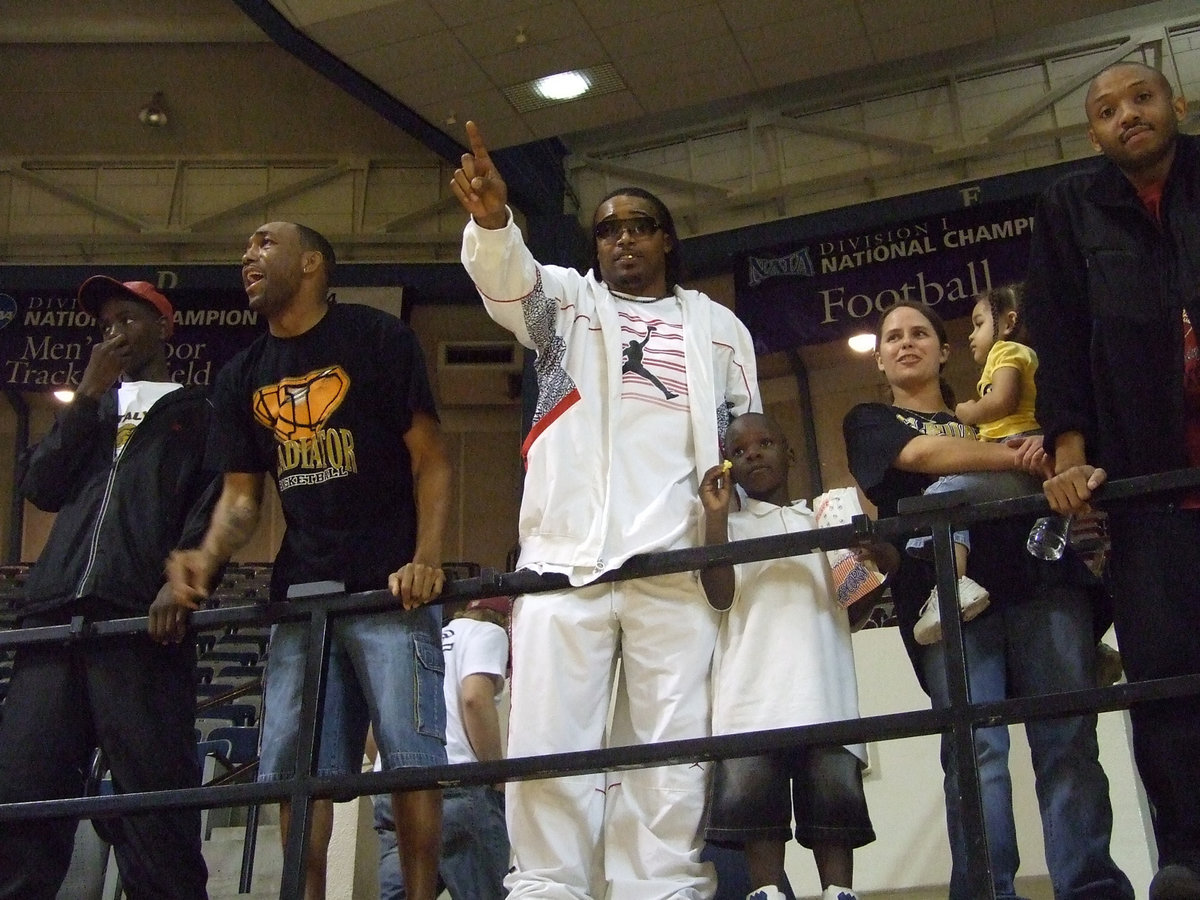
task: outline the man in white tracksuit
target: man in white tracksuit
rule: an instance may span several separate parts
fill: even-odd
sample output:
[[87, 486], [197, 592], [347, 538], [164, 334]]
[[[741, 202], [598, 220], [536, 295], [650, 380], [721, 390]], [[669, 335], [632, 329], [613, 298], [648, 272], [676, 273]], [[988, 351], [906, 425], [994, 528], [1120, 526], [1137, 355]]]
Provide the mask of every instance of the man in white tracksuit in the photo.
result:
[[[538, 398], [533, 425], [523, 448], [527, 472], [520, 518], [521, 568], [567, 574], [573, 589], [521, 596], [515, 607], [509, 757], [594, 749], [603, 745], [617, 659], [622, 663], [629, 721], [635, 741], [649, 743], [708, 735], [710, 702], [708, 679], [717, 619], [705, 601], [696, 572], [597, 585], [588, 584], [635, 554], [700, 544], [698, 486], [702, 473], [719, 461], [721, 440], [730, 416], [760, 408], [752, 343], [746, 330], [729, 310], [677, 284], [678, 241], [669, 212], [657, 198], [637, 188], [621, 188], [600, 204], [594, 216], [596, 264], [588, 274], [534, 261], [506, 205], [507, 191], [473, 123], [467, 125], [471, 146], [451, 186], [472, 219], [465, 228], [462, 258], [492, 317], [537, 353]], [[512, 898], [587, 900], [701, 900], [713, 894], [711, 868], [699, 861], [699, 835], [707, 768], [699, 763], [626, 772], [509, 783], [506, 802], [515, 865], [506, 882]]]

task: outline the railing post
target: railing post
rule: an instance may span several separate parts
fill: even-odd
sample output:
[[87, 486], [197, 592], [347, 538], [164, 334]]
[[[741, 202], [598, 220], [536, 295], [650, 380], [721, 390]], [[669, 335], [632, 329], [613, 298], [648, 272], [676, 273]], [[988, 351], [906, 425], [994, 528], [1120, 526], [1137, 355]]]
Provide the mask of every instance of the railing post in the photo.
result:
[[987, 844], [982, 795], [971, 718], [969, 684], [958, 597], [951, 524], [948, 509], [946, 518], [932, 529], [938, 593], [940, 604], [949, 707], [954, 715], [950, 732], [956, 769], [963, 831], [966, 847], [967, 872], [970, 895], [985, 900], [994, 900], [995, 896], [992, 868]]
[[309, 629], [304, 678], [304, 687], [299, 718], [296, 756], [291, 799], [288, 835], [285, 848], [279, 900], [294, 900], [304, 896], [305, 865], [312, 824], [311, 780], [315, 774], [315, 764], [319, 751], [319, 718], [324, 707], [330, 641], [328, 612], [320, 606], [313, 608]]

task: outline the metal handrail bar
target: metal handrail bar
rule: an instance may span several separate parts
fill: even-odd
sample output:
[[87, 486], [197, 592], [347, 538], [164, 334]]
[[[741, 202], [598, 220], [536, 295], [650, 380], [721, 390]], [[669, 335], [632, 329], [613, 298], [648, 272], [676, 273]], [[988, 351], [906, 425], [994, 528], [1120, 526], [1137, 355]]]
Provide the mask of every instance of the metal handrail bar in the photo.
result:
[[[314, 797], [333, 798], [429, 788], [492, 784], [508, 780], [532, 780], [557, 776], [623, 770], [756, 755], [797, 746], [822, 745], [832, 746], [924, 736], [946, 730], [955, 718], [955, 711], [951, 707], [886, 714], [796, 727], [531, 757], [517, 757], [485, 762], [298, 779]], [[61, 818], [104, 818], [165, 808], [221, 808], [287, 800], [295, 791], [294, 782], [231, 784], [153, 792], [131, 793], [19, 803], [0, 804], [0, 821]], [[1190, 675], [1051, 695], [972, 704], [968, 720], [978, 728], [1086, 713], [1122, 710], [1140, 702], [1200, 693], [1200, 675]]]
[[[466, 784], [480, 784], [753, 755], [800, 745], [836, 745], [950, 732], [959, 767], [963, 819], [968, 825], [968, 881], [980, 898], [993, 896], [972, 734], [975, 728], [1126, 707], [1142, 701], [1200, 693], [1200, 675], [976, 705], [969, 700], [960, 621], [951, 615], [944, 623], [950, 706], [763, 732], [477, 763], [328, 778], [301, 775], [288, 781], [0, 805], [0, 821], [85, 816], [103, 818], [146, 809], [234, 806], [288, 799], [292, 804], [292, 828], [286, 850], [280, 898], [299, 895], [313, 799]], [[950, 528], [988, 519], [1048, 512], [1048, 504], [1042, 494], [970, 504], [960, 492], [911, 499], [901, 505], [901, 515], [873, 523], [861, 515], [849, 525], [705, 547], [641, 555], [595, 580], [607, 582], [840, 548], [874, 539], [893, 540], [916, 533], [933, 533], [938, 589], [950, 596], [955, 591]], [[193, 613], [191, 627], [199, 629], [241, 624], [309, 620], [310, 636], [297, 751], [297, 772], [312, 772], [316, 751], [316, 723], [323, 700], [331, 616], [396, 609], [400, 602], [383, 589], [356, 594], [317, 594], [284, 602], [204, 610]], [[486, 571], [478, 577], [449, 581], [439, 602], [561, 589], [567, 584], [564, 576]], [[147, 619], [136, 618], [90, 623], [78, 617], [66, 625], [0, 632], [0, 648], [95, 639], [145, 630]], [[1200, 487], [1200, 470], [1184, 470], [1106, 484], [1097, 502], [1142, 502], [1149, 495]]]

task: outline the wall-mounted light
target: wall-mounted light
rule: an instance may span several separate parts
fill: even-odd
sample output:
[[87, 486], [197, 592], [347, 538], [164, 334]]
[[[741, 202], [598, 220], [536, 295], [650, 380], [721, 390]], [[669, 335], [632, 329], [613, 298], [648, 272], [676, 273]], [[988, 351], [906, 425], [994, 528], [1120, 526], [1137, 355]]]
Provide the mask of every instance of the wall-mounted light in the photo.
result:
[[70, 390], [57, 390], [52, 393], [55, 399], [64, 404], [72, 402], [74, 398], [74, 391]]
[[158, 128], [168, 125], [168, 118], [163, 93], [159, 91], [153, 94], [149, 102], [141, 108], [138, 115], [139, 121], [146, 126]]
[[847, 341], [852, 351], [859, 353], [867, 353], [875, 350], [875, 335], [868, 333], [860, 333], [851, 336]]

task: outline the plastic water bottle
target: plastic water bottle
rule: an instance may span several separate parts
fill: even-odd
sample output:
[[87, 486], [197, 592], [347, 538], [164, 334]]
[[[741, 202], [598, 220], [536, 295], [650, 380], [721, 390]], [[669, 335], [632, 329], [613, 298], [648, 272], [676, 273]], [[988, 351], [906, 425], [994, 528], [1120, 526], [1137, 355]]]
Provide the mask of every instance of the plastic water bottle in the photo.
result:
[[1062, 558], [1068, 543], [1072, 517], [1053, 515], [1039, 518], [1030, 530], [1026, 546], [1027, 551], [1036, 558], [1047, 561], [1056, 561]]

